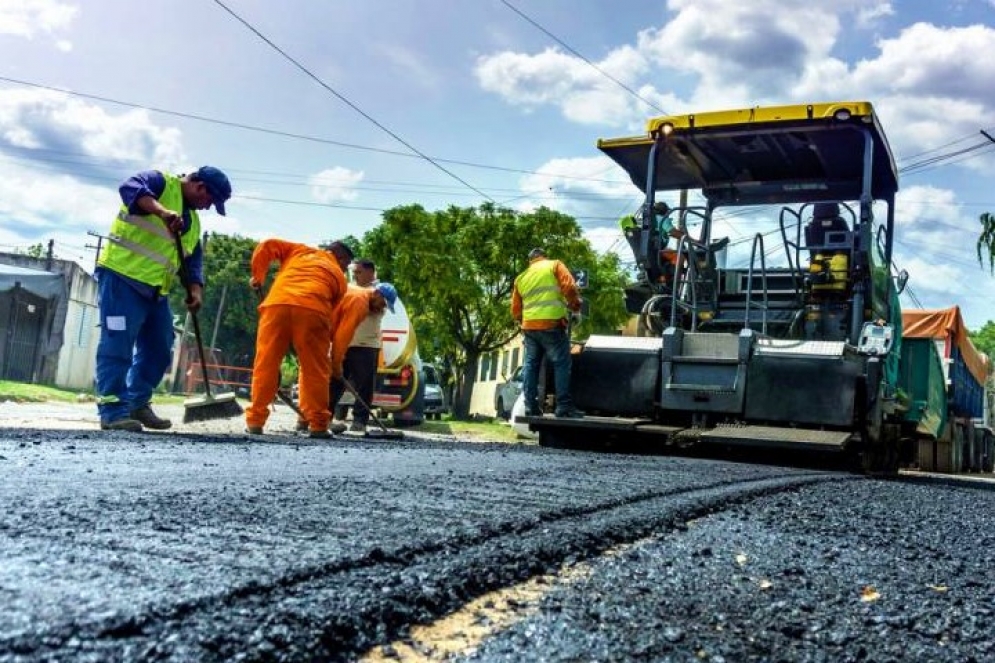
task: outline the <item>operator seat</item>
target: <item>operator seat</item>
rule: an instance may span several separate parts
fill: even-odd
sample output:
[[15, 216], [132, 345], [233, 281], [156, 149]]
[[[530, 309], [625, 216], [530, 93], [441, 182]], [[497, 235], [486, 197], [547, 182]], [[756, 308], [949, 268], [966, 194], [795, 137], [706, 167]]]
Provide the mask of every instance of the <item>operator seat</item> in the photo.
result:
[[813, 214], [811, 219], [804, 229], [806, 247], [810, 250], [810, 257], [818, 253], [826, 253], [829, 243], [829, 233], [839, 231], [846, 232], [850, 230], [846, 221], [840, 215], [839, 205], [835, 203], [815, 203], [813, 210]]

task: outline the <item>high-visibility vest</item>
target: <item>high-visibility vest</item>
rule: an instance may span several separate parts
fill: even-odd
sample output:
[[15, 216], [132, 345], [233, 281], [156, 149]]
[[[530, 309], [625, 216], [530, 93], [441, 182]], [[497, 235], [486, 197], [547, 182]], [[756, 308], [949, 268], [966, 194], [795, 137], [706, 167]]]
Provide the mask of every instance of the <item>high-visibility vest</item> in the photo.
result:
[[568, 308], [555, 273], [557, 261], [544, 259], [534, 262], [516, 278], [515, 284], [522, 298], [522, 312], [523, 322], [534, 320], [556, 320], [564, 318], [568, 315]]
[[[122, 205], [117, 216], [112, 223], [110, 233], [98, 259], [98, 265], [114, 271], [130, 278], [157, 288], [164, 294], [169, 291], [179, 267], [179, 257], [177, 253], [174, 236], [165, 223], [156, 215], [140, 215], [130, 213], [127, 205]], [[181, 211], [184, 207], [180, 177], [163, 173], [167, 184], [158, 201], [167, 209]], [[190, 255], [196, 248], [200, 235], [200, 225], [198, 213], [190, 208], [189, 213], [191, 222], [188, 230], [181, 238], [185, 254]]]

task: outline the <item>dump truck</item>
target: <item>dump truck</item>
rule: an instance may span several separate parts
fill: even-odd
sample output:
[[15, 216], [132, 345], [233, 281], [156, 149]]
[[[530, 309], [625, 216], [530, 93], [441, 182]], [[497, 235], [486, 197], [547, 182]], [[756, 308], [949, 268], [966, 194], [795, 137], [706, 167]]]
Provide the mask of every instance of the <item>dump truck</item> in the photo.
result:
[[[559, 419], [552, 416], [518, 417], [546, 445], [561, 446], [618, 439], [646, 446], [707, 444], [812, 449], [850, 454], [869, 473], [893, 473], [900, 467], [903, 411], [897, 395], [903, 320], [897, 298], [908, 275], [891, 273], [898, 177], [893, 156], [872, 104], [862, 100], [717, 111], [651, 118], [643, 135], [598, 140], [598, 148], [623, 168], [644, 199], [639, 215], [625, 231], [640, 276], [626, 291], [626, 307], [639, 318], [638, 336], [593, 335], [575, 349], [571, 388], [576, 404], [589, 414], [581, 419]], [[670, 247], [655, 203], [668, 195], [679, 200], [668, 207], [674, 225], [685, 233]], [[816, 212], [836, 212], [830, 220]]]
[[947, 473], [976, 472], [992, 473], [993, 469], [995, 438], [992, 429], [993, 392], [991, 388], [992, 368], [989, 358], [977, 350], [969, 338], [959, 307], [955, 306], [945, 309], [903, 311], [903, 337], [900, 362], [899, 392], [905, 411], [901, 436], [912, 443], [913, 454], [906, 464], [924, 471]]

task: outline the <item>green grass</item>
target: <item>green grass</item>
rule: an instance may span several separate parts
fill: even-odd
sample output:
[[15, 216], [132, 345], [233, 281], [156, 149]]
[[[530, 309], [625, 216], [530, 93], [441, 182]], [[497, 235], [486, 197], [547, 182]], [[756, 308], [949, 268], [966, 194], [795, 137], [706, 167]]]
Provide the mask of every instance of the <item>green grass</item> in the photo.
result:
[[[0, 401], [31, 402], [70, 402], [93, 401], [94, 397], [92, 392], [83, 390], [70, 390], [47, 386], [28, 383], [0, 380]], [[186, 397], [181, 395], [163, 394], [154, 394], [153, 401], [159, 403], [181, 403]]]
[[76, 402], [81, 400], [80, 395], [90, 396], [84, 392], [80, 392], [33, 384], [0, 380], [0, 400], [9, 400], [19, 402], [46, 402], [50, 401], [65, 402]]

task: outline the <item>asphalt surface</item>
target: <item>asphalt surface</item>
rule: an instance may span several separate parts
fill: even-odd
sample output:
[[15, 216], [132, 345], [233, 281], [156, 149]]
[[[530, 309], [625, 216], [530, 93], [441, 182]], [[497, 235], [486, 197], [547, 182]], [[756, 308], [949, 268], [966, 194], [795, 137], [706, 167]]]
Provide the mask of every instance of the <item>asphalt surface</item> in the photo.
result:
[[[842, 473], [691, 458], [597, 454], [406, 435], [399, 443], [348, 437], [320, 443], [292, 435], [293, 415], [285, 412], [273, 419], [272, 436], [245, 436], [238, 420], [179, 426], [176, 433], [101, 433], [87, 407], [0, 405], [0, 661], [267, 661], [356, 660], [379, 645], [386, 658], [405, 659], [390, 643], [412, 642], [412, 625], [430, 624], [479, 597], [546, 574], [553, 579], [536, 609], [458, 653], [455, 658], [483, 661], [991, 660], [989, 631], [995, 602], [989, 579], [993, 492], [971, 485], [869, 480]], [[588, 567], [583, 579], [559, 584], [564, 568]], [[440, 660], [429, 643], [417, 645], [423, 660]]]

